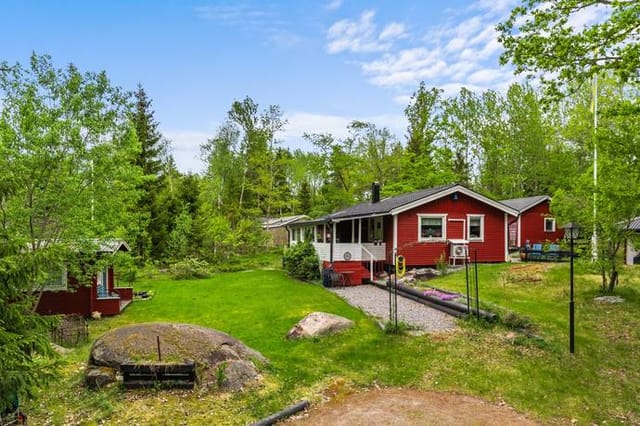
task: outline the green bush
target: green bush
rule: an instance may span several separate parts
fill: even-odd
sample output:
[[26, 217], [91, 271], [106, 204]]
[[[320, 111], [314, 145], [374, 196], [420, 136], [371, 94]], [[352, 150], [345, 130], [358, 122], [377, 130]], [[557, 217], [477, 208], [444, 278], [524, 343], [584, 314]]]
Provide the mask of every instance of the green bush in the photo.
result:
[[319, 259], [310, 241], [303, 241], [287, 249], [284, 254], [283, 265], [285, 271], [294, 277], [305, 280], [315, 280], [320, 278]]
[[528, 316], [515, 313], [516, 312], [509, 311], [502, 316], [502, 323], [509, 328], [513, 329], [530, 330], [533, 326], [531, 320]]
[[194, 258], [187, 258], [187, 259], [174, 263], [171, 267], [171, 274], [173, 278], [178, 280], [183, 279], [206, 278], [209, 276], [209, 265], [207, 262]]

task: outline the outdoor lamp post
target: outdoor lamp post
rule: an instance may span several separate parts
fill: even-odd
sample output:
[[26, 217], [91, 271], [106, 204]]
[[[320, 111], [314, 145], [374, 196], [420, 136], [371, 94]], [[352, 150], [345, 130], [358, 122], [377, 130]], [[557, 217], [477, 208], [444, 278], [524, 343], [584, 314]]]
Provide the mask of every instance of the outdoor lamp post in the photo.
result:
[[565, 234], [565, 238], [569, 237], [570, 243], [570, 291], [569, 314], [569, 349], [571, 354], [573, 354], [575, 349], [574, 338], [574, 265], [574, 240], [578, 238], [580, 231], [580, 227], [576, 224], [572, 222], [564, 226]]

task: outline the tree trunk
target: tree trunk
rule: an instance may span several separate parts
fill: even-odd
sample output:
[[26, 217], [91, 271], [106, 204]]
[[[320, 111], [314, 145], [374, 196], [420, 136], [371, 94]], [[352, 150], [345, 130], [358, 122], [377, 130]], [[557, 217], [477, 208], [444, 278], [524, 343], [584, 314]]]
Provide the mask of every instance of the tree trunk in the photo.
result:
[[614, 290], [618, 282], [618, 274], [617, 269], [616, 271], [615, 268], [611, 271], [611, 273], [609, 278], [608, 293], [613, 293]]

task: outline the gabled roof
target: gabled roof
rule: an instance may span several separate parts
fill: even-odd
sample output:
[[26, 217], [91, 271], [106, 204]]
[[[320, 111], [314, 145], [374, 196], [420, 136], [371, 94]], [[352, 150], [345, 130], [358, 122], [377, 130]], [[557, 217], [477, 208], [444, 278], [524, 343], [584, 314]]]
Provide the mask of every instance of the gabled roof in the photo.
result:
[[124, 251], [126, 252], [130, 251], [130, 249], [126, 242], [122, 240], [94, 240], [93, 242], [98, 246], [96, 250], [97, 253], [109, 253], [114, 254], [120, 251]]
[[541, 196], [536, 196], [520, 198], [499, 201], [503, 204], [521, 213], [532, 208], [545, 201], [549, 201], [552, 199], [546, 195], [539, 195]]
[[376, 203], [369, 202], [364, 202], [316, 219], [309, 221], [299, 222], [299, 224], [307, 225], [358, 218], [370, 217], [388, 215], [395, 215], [454, 193], [459, 192], [482, 202], [511, 215], [517, 216], [517, 211], [499, 202], [490, 199], [459, 184], [450, 184], [441, 186], [417, 191], [383, 199]]
[[310, 218], [305, 215], [295, 215], [293, 216], [288, 216], [276, 218], [267, 218], [263, 219], [262, 224], [263, 229], [270, 229], [275, 228], [282, 227], [297, 221], [302, 220]]
[[627, 229], [631, 230], [640, 231], [640, 217], [635, 217], [637, 218], [633, 218], [627, 226]]

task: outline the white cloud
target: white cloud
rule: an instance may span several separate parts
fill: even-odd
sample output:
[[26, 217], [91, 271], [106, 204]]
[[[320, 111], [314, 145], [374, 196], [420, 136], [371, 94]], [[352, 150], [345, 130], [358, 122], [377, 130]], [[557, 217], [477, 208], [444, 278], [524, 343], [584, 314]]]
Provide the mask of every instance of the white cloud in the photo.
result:
[[329, 10], [336, 10], [340, 8], [343, 2], [342, 0], [332, 0], [324, 7]]
[[500, 77], [500, 73], [495, 69], [481, 69], [469, 75], [466, 81], [474, 85], [484, 86], [488, 86], [495, 80]]
[[412, 96], [407, 94], [403, 95], [400, 95], [394, 96], [393, 101], [397, 104], [402, 106], [406, 106], [410, 104], [412, 100]]
[[347, 126], [352, 120], [341, 116], [333, 115], [304, 112], [293, 112], [285, 115], [287, 122], [285, 129], [280, 136], [285, 140], [291, 141], [298, 138], [301, 139], [305, 133], [330, 133], [337, 137], [345, 137], [347, 134]]
[[383, 51], [388, 50], [392, 45], [387, 42], [380, 42], [376, 34], [376, 26], [373, 20], [376, 11], [370, 10], [365, 10], [357, 21], [346, 19], [341, 20], [333, 24], [329, 29], [327, 33], [327, 37], [329, 41], [327, 48], [328, 53], [339, 53], [345, 51], [350, 51], [354, 53], [359, 53]]
[[213, 133], [208, 133], [197, 130], [162, 130], [162, 134], [171, 141], [170, 145], [172, 154], [176, 163], [177, 168], [183, 172], [189, 172], [198, 173], [203, 171], [205, 167], [204, 163], [200, 158], [200, 146], [213, 136]]
[[[443, 16], [444, 23], [427, 29], [422, 37], [410, 33], [406, 25], [395, 22], [386, 24], [376, 40], [375, 12], [370, 10], [363, 11], [358, 20], [345, 19], [334, 24], [328, 34], [328, 49], [329, 53], [344, 52], [353, 53], [370, 52], [372, 57], [365, 61], [351, 61], [360, 65], [363, 74], [371, 84], [391, 90], [393, 102], [406, 104], [407, 97], [403, 95], [410, 87], [414, 88], [421, 80], [432, 86], [446, 86], [448, 91], [464, 86], [480, 90], [502, 86], [505, 80], [513, 81], [510, 69], [504, 71], [497, 67], [497, 57], [502, 49], [495, 27], [496, 23], [506, 19], [516, 0], [478, 0], [466, 8], [453, 11]], [[393, 51], [385, 41], [393, 42]]]
[[444, 49], [448, 52], [456, 52], [458, 51], [466, 45], [467, 41], [465, 38], [461, 37], [454, 37], [447, 43]]
[[296, 34], [286, 30], [276, 29], [271, 29], [267, 31], [268, 35], [268, 39], [269, 43], [282, 48], [288, 48], [296, 45], [302, 42], [303, 38]]
[[346, 138], [349, 134], [347, 127], [352, 121], [357, 120], [373, 123], [379, 128], [386, 127], [400, 139], [405, 131], [407, 125], [405, 116], [401, 114], [397, 115], [390, 114], [358, 117], [346, 117], [337, 115], [314, 113], [310, 112], [297, 111], [284, 114], [288, 122], [286, 129], [279, 136], [287, 147], [294, 149], [298, 148], [300, 149], [309, 150], [313, 148], [309, 142], [303, 139], [304, 133], [328, 133], [339, 139]]
[[378, 38], [382, 41], [389, 40], [405, 38], [407, 37], [405, 25], [397, 22], [392, 22], [385, 27], [380, 34]]
[[582, 9], [570, 16], [567, 23], [574, 31], [582, 31], [585, 26], [589, 26], [603, 21], [607, 19], [611, 13], [611, 9], [605, 5], [599, 5], [597, 4], [591, 7]]

